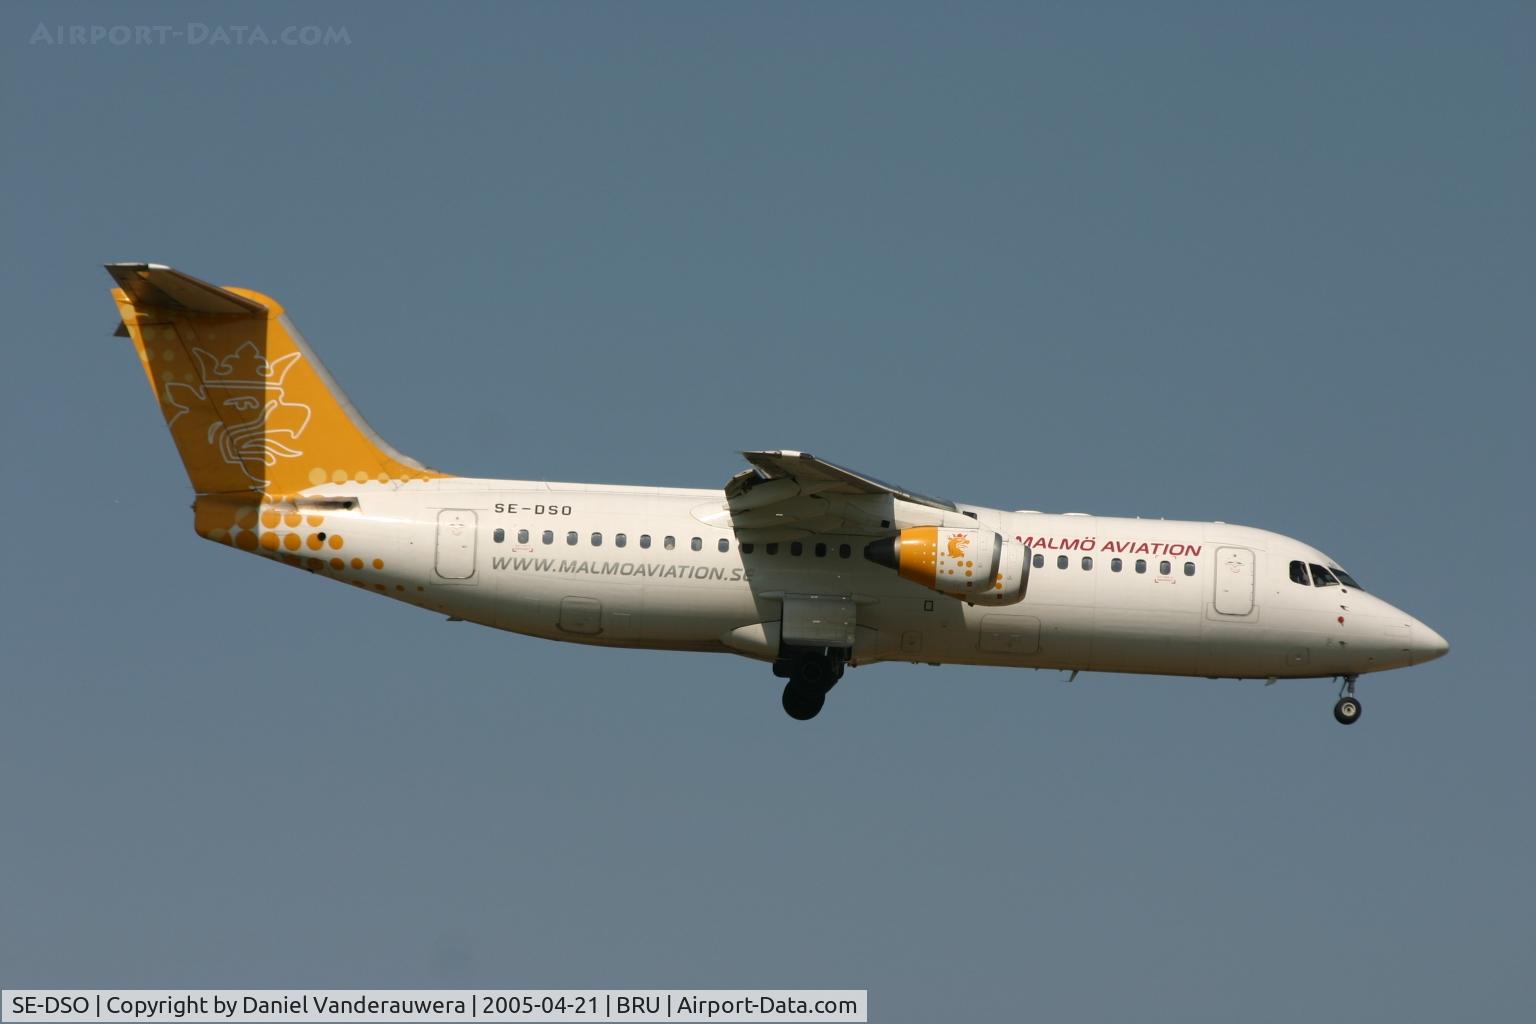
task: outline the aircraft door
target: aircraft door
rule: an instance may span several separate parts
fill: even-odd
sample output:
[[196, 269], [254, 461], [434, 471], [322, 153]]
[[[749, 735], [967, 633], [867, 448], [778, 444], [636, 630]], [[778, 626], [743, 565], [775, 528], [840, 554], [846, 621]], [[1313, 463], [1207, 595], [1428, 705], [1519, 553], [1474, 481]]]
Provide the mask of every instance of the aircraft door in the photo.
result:
[[558, 628], [564, 631], [579, 634], [594, 635], [603, 633], [603, 608], [600, 600], [575, 596], [563, 598], [559, 605]]
[[1247, 616], [1254, 610], [1255, 584], [1254, 553], [1249, 549], [1233, 547], [1219, 547], [1216, 552], [1216, 566], [1213, 603], [1216, 613], [1232, 616]]
[[442, 509], [438, 514], [435, 569], [441, 579], [464, 580], [474, 576], [477, 526], [477, 514], [473, 510], [453, 509]]

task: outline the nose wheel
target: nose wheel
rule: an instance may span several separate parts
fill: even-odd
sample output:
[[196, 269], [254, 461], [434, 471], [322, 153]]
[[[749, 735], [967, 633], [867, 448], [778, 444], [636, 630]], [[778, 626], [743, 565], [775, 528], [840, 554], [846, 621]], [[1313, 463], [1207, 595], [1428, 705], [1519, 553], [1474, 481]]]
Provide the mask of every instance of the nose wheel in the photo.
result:
[[1362, 705], [1355, 695], [1355, 688], [1356, 676], [1344, 676], [1344, 683], [1340, 697], [1334, 708], [1334, 716], [1337, 722], [1343, 725], [1350, 725], [1358, 721], [1362, 710]]

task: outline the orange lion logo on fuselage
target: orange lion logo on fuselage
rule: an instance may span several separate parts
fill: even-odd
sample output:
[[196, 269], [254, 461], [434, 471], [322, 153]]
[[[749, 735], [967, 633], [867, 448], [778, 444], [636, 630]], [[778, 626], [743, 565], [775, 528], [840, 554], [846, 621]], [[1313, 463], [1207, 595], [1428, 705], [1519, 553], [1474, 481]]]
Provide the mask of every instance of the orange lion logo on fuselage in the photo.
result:
[[963, 559], [967, 548], [971, 541], [968, 536], [962, 533], [957, 533], [948, 538], [947, 545], [947, 556], [953, 559]]

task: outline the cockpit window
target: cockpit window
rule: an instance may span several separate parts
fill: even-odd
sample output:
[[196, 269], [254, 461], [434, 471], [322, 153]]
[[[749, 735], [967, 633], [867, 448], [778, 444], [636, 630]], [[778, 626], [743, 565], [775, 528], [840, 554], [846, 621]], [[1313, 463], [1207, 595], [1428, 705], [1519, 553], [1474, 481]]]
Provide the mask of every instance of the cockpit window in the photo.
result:
[[1356, 589], [1362, 589], [1355, 579], [1343, 570], [1336, 567], [1330, 567], [1332, 572], [1344, 586]]
[[1339, 582], [1330, 571], [1321, 565], [1309, 564], [1314, 586], [1319, 587], [1338, 586]]
[[1309, 586], [1310, 582], [1305, 563], [1300, 560], [1292, 560], [1289, 564], [1289, 574], [1292, 582], [1305, 586]]

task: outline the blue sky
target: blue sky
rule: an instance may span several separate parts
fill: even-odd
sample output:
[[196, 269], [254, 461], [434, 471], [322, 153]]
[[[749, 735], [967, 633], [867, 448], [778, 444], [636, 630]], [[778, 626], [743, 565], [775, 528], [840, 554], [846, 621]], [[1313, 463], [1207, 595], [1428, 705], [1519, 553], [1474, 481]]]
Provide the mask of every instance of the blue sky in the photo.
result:
[[[0, 765], [0, 985], [17, 986], [868, 987], [873, 1019], [1496, 1020], [1524, 1015], [1535, 1000], [1529, 563], [1535, 146], [1531, 7], [1496, 4], [865, 5], [5, 6], [0, 13], [8, 373]], [[426, 463], [463, 474], [695, 486], [723, 484], [746, 448], [802, 448], [925, 492], [1001, 507], [1240, 521], [1307, 539], [1454, 644], [1445, 660], [1361, 682], [1364, 721], [1338, 728], [1328, 681], [1260, 684], [882, 664], [850, 673], [809, 728], [786, 720], [767, 670], [740, 658], [587, 650], [478, 629], [307, 578], [195, 539], [185, 479], [107, 297], [102, 261], [151, 260], [276, 295], [380, 434]], [[53, 26], [343, 27], [345, 44], [59, 43]]]

